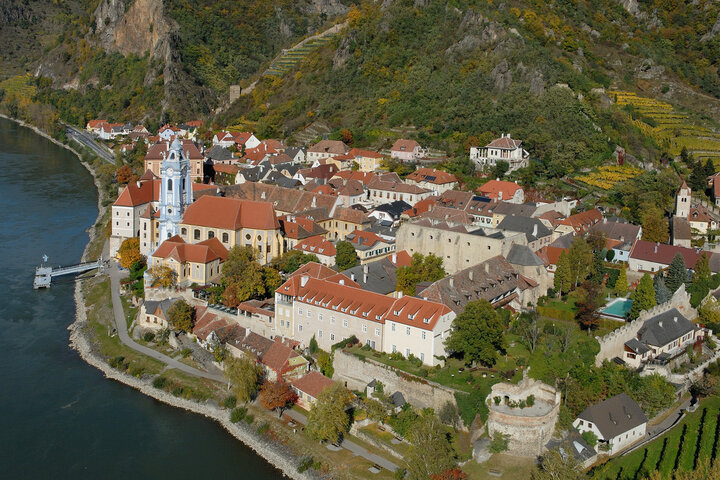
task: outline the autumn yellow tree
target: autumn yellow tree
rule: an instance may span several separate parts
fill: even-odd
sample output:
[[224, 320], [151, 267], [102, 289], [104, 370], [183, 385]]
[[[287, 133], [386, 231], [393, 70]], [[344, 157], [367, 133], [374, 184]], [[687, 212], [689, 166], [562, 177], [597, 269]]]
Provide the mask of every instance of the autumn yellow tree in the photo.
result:
[[120, 259], [120, 263], [121, 267], [130, 269], [136, 263], [144, 261], [144, 256], [140, 253], [139, 244], [139, 239], [134, 237], [133, 238], [129, 238], [123, 241], [118, 251], [118, 255]]
[[177, 281], [177, 276], [175, 272], [169, 267], [162, 265], [156, 265], [149, 270], [149, 275], [153, 278], [152, 285], [154, 287], [162, 287], [167, 288], [175, 286]]

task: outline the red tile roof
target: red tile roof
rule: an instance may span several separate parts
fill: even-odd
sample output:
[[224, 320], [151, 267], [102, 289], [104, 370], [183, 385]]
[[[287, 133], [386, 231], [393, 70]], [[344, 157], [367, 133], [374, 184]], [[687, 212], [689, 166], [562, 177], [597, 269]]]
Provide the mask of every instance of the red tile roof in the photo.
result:
[[311, 371], [299, 379], [298, 379], [291, 382], [294, 387], [298, 390], [316, 399], [317, 399], [324, 389], [331, 387], [334, 382], [329, 378], [316, 371]]
[[414, 140], [399, 139], [392, 145], [391, 151], [412, 152], [415, 148], [420, 147], [419, 143]]
[[451, 313], [451, 309], [443, 304], [406, 295], [397, 300], [385, 317], [385, 321], [391, 321], [427, 330], [432, 330], [441, 316]]
[[346, 238], [353, 244], [357, 246], [371, 247], [380, 242], [384, 242], [386, 241], [373, 232], [369, 231], [364, 231], [356, 229]]
[[599, 210], [595, 209], [575, 214], [568, 217], [560, 222], [560, 225], [565, 225], [570, 226], [578, 233], [585, 233], [590, 227], [603, 220], [603, 215]]
[[442, 185], [459, 181], [453, 174], [443, 171], [425, 167], [421, 167], [406, 177], [406, 181], [423, 182], [423, 181], [437, 185]]
[[281, 342], [276, 340], [265, 353], [261, 356], [261, 363], [281, 375], [286, 371], [291, 358], [301, 356], [291, 348]]
[[184, 224], [226, 229], [235, 231], [244, 228], [249, 228], [261, 230], [272, 230], [281, 228], [272, 204], [265, 202], [259, 202], [223, 197], [204, 195], [199, 198], [187, 208], [183, 217]]
[[402, 213], [412, 218], [431, 210], [438, 200], [438, 196], [431, 196], [419, 201], [410, 209], [409, 209]]
[[349, 151], [347, 147], [343, 142], [336, 140], [321, 140], [321, 141], [309, 148], [307, 152], [318, 153], [328, 153], [338, 155], [345, 154]]
[[630, 253], [630, 258], [648, 261], [665, 265], [669, 265], [672, 261], [677, 253], [681, 254], [688, 269], [692, 269], [703, 253], [711, 260], [715, 254], [711, 252], [705, 252], [701, 250], [665, 244], [650, 242], [642, 240], [637, 240], [634, 245]]
[[334, 178], [340, 178], [348, 180], [356, 180], [360, 182], [364, 185], [366, 185], [376, 176], [376, 172], [365, 172], [357, 171], [346, 170], [335, 173]]
[[[163, 160], [163, 154], [167, 155], [169, 151], [170, 141], [163, 141], [149, 146], [147, 153], [144, 159], [145, 161], [152, 160]], [[198, 148], [193, 142], [194, 141], [185, 139], [181, 140], [184, 152], [189, 160], [202, 160], [203, 157]]]
[[104, 119], [96, 119], [94, 120], [90, 120], [87, 125], [89, 128], [94, 129], [100, 127], [108, 122]]
[[516, 183], [507, 181], [491, 180], [478, 188], [477, 191], [483, 195], [495, 200], [500, 199], [500, 192], [502, 192], [502, 200], [512, 199], [518, 189], [519, 190], [522, 188]]
[[[403, 250], [399, 250], [401, 251], [396, 252], [393, 256], [387, 257], [396, 267], [403, 267], [411, 265], [412, 258], [407, 251]], [[392, 261], [393, 257], [396, 258], [394, 262]]]
[[335, 256], [337, 252], [335, 246], [330, 242], [318, 236], [314, 236], [299, 243], [294, 247], [295, 250], [299, 250], [309, 254], [312, 254], [328, 256]]
[[[146, 181], [130, 182], [125, 188], [114, 203], [113, 206], [134, 207], [139, 206], [151, 202], [158, 198], [160, 187], [160, 180], [144, 180]], [[147, 175], [147, 171], [143, 176]]]
[[215, 164], [214, 163], [213, 168], [215, 172], [223, 173], [232, 175], [236, 175], [239, 171], [240, 169], [239, 167], [235, 165], [219, 164]]
[[186, 244], [183, 239], [178, 236], [174, 236], [160, 244], [156, 251], [151, 255], [156, 258], [172, 258], [181, 263], [191, 262], [196, 263], [205, 264], [218, 259], [223, 262], [227, 259], [228, 251], [217, 238], [213, 238], [194, 244]]
[[364, 150], [356, 148], [352, 148], [347, 155], [354, 158], [358, 157], [377, 158], [383, 158], [383, 155], [377, 152], [368, 150]]
[[485, 146], [487, 147], [512, 150], [520, 147], [523, 141], [512, 139], [509, 134], [502, 137], [494, 140]]

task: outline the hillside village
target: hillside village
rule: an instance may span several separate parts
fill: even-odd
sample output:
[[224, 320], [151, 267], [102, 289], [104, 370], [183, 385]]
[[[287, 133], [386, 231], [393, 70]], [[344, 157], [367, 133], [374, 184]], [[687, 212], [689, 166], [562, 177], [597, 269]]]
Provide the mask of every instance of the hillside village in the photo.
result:
[[[312, 416], [315, 403], [339, 385], [353, 391], [354, 433], [381, 444], [370, 432], [392, 432], [395, 439], [386, 449], [408, 440], [407, 426], [430, 408], [468, 442], [462, 469], [471, 471], [499, 452], [532, 461], [568, 444], [572, 464], [588, 468], [653, 439], [659, 417], [669, 415], [708, 381], [704, 369], [719, 358], [714, 330], [720, 310], [715, 290], [720, 286], [720, 252], [712, 236], [718, 225], [716, 175], [706, 176], [711, 201], [698, 198], [679, 175], [667, 242], [647, 240], [652, 221], [637, 225], [599, 204], [590, 207], [585, 197], [544, 198], [520, 185], [513, 173], [530, 165], [521, 140], [505, 135], [469, 150], [480, 185], [476, 188], [443, 167], [445, 161], [413, 140], [398, 139], [388, 151], [372, 151], [323, 137], [305, 148], [231, 129], [205, 130], [200, 121], [161, 127], [154, 136], [143, 127], [91, 120], [85, 129], [126, 156], [139, 151], [143, 157], [117, 177], [119, 195], [111, 207], [109, 249], [134, 279], [125, 286], [140, 309], [134, 321], [135, 338], [171, 338], [175, 346], [190, 338], [215, 358], [207, 368], [228, 370], [236, 359], [249, 359], [261, 368], [265, 384], [278, 383], [293, 391], [292, 402]], [[578, 373], [593, 368], [598, 378], [617, 379], [613, 388], [602, 388]], [[614, 171], [638, 174], [619, 157]], [[186, 323], [179, 323], [177, 311], [185, 311]]]

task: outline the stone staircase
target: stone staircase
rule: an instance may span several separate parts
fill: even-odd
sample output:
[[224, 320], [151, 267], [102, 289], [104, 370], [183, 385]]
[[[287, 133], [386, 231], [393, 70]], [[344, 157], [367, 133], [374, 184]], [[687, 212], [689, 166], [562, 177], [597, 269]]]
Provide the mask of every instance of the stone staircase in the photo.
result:
[[301, 62], [306, 56], [327, 44], [338, 35], [341, 30], [348, 24], [346, 22], [336, 25], [316, 35], [307, 38], [297, 44], [290, 49], [285, 50], [277, 57], [273, 61], [270, 67], [264, 72], [263, 76], [282, 76]]

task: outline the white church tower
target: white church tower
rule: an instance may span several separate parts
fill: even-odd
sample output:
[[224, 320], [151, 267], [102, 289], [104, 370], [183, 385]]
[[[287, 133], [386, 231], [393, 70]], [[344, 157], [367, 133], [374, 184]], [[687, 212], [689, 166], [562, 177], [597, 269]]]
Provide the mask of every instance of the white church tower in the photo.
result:
[[158, 245], [169, 238], [179, 234], [179, 228], [185, 209], [193, 202], [193, 196], [190, 161], [183, 150], [182, 143], [176, 138], [172, 143], [162, 162], [160, 171], [161, 183], [161, 190], [159, 200], [160, 217], [159, 222], [159, 238]]
[[691, 205], [691, 190], [683, 178], [683, 182], [676, 194], [675, 203], [675, 216], [678, 217], [687, 219], [689, 216]]

